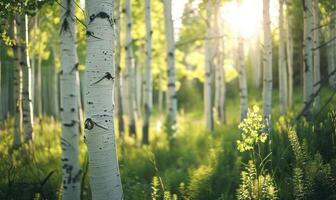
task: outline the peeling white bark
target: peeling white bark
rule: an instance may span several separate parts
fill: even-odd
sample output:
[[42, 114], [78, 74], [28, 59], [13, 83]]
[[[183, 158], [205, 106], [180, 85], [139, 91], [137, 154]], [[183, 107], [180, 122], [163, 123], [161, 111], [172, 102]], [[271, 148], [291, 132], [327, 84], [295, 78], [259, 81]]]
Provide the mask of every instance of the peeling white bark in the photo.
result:
[[61, 160], [62, 164], [62, 180], [63, 190], [62, 199], [66, 200], [75, 199], [80, 199], [80, 182], [81, 172], [79, 160], [79, 114], [78, 116], [79, 108], [79, 91], [79, 84], [77, 68], [78, 65], [76, 45], [75, 46], [76, 38], [76, 31], [74, 15], [74, 2], [70, 0], [62, 0], [61, 17], [60, 29], [61, 43], [61, 93], [62, 105], [61, 109], [62, 129], [61, 143], [62, 151], [62, 156]]
[[269, 127], [271, 123], [272, 100], [272, 81], [273, 83], [272, 76], [272, 45], [271, 24], [269, 10], [270, 1], [268, 0], [263, 0], [263, 19], [264, 41], [264, 56], [263, 69], [264, 67], [263, 74], [264, 74], [263, 79], [263, 112], [264, 118]]
[[113, 6], [114, 0], [86, 0], [87, 16], [87, 54], [86, 63], [87, 71], [86, 94], [86, 108], [85, 133], [86, 143], [88, 147], [89, 157], [90, 182], [92, 194], [92, 199], [97, 200], [119, 200], [123, 198], [122, 188], [117, 157], [114, 127], [114, 79], [115, 75], [114, 66], [114, 37], [113, 14], [114, 10]]
[[[304, 17], [304, 49], [303, 47], [304, 55], [304, 102], [306, 106], [309, 102], [311, 102], [313, 91], [313, 19], [312, 0], [305, 0], [303, 1]], [[309, 120], [312, 116], [312, 108], [311, 103], [310, 106], [309, 104], [305, 110], [304, 116], [305, 115]]]
[[164, 14], [166, 42], [166, 51], [167, 67], [168, 89], [167, 93], [168, 99], [167, 97], [168, 113], [168, 120], [169, 128], [173, 131], [176, 129], [175, 124], [176, 126], [177, 120], [177, 103], [176, 84], [175, 86], [176, 78], [175, 55], [175, 47], [174, 32], [174, 28], [172, 16], [172, 4], [171, 0], [163, 0], [164, 2]]

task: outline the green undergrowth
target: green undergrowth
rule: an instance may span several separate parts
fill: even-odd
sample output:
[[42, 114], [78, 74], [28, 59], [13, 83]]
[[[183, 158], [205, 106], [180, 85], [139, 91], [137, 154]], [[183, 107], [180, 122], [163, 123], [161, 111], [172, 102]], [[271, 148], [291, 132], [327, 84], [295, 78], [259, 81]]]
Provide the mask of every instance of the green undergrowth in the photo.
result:
[[[255, 188], [253, 184], [257, 180], [263, 181], [276, 191], [277, 199], [336, 199], [336, 189], [336, 113], [333, 107], [310, 122], [301, 119], [296, 121], [294, 114], [289, 114], [285, 117], [273, 117], [273, 128], [266, 140], [262, 139], [261, 155], [267, 156], [267, 161], [260, 170], [257, 160], [251, 163], [251, 153], [260, 148], [249, 148], [248, 152], [239, 152], [237, 144], [238, 140], [242, 141], [242, 133], [238, 126], [238, 121], [234, 119], [223, 126], [216, 123], [215, 130], [211, 133], [205, 130], [202, 117], [198, 114], [192, 113], [180, 113], [178, 129], [168, 141], [162, 116], [155, 115], [151, 121], [150, 146], [141, 146], [141, 135], [134, 139], [126, 135], [123, 139], [117, 138], [120, 169], [125, 199], [143, 200], [152, 199], [238, 199], [257, 199], [255, 198], [241, 198], [237, 193], [247, 194], [248, 187]], [[13, 118], [1, 124], [0, 143], [0, 199], [59, 199], [61, 194], [60, 145], [60, 123], [45, 116], [41, 121], [36, 120], [34, 143], [26, 144], [15, 150], [11, 149], [13, 129]], [[81, 195], [83, 199], [90, 199], [90, 191], [87, 161], [86, 147], [81, 136], [80, 151], [81, 164], [84, 172]], [[142, 130], [139, 122], [137, 130]], [[234, 110], [233, 106], [227, 109]]]

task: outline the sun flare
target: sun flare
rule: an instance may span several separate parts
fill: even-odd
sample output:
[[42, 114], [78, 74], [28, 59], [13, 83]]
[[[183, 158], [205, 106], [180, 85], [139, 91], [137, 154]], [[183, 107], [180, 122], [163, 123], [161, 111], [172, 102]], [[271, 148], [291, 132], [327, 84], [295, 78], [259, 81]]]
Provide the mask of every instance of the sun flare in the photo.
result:
[[[224, 5], [221, 9], [221, 16], [224, 21], [226, 28], [230, 29], [232, 33], [236, 36], [241, 36], [246, 39], [249, 39], [255, 37], [259, 34], [262, 29], [262, 9], [263, 9], [261, 0], [253, 0], [255, 1], [247, 0], [243, 0], [239, 2], [233, 1], [224, 4]], [[271, 1], [270, 8], [270, 14], [272, 25], [274, 28], [278, 21], [278, 5], [276, 1]]]

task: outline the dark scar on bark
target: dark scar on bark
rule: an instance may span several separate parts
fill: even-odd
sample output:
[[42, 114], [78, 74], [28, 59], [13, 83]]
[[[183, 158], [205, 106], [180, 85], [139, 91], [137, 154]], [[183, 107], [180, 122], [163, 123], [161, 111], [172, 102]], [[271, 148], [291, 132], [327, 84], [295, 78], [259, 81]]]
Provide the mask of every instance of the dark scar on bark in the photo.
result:
[[92, 14], [90, 17], [90, 19], [89, 24], [95, 20], [97, 18], [107, 19], [111, 26], [112, 27], [113, 27], [114, 21], [115, 20], [112, 20], [110, 16], [105, 12], [100, 12], [97, 14]]
[[70, 73], [71, 73], [76, 70], [77, 72], [79, 65], [78, 61], [71, 70]]
[[102, 40], [103, 39], [96, 36], [94, 36], [94, 32], [90, 31], [87, 31], [86, 34], [88, 36], [90, 36], [94, 38]]
[[108, 129], [100, 125], [95, 122], [90, 118], [87, 118], [85, 121], [85, 129], [92, 130], [95, 125], [100, 128], [105, 129], [103, 130], [108, 130]]
[[112, 80], [110, 79], [114, 80], [114, 76], [113, 78], [111, 74], [112, 73], [106, 72], [104, 76], [97, 81], [91, 84], [92, 85], [96, 84], [100, 82], [104, 79], [107, 78], [105, 79]]

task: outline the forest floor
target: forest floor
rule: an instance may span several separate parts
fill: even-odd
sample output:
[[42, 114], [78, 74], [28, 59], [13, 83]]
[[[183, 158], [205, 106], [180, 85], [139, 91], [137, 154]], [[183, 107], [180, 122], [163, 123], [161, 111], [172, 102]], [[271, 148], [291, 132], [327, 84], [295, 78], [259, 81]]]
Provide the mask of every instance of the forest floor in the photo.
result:
[[[239, 100], [237, 96], [233, 96], [228, 99], [227, 105], [227, 125], [216, 124], [215, 129], [212, 133], [205, 131], [201, 107], [193, 112], [179, 110], [179, 123], [177, 131], [168, 137], [165, 131], [163, 117], [155, 111], [151, 122], [150, 145], [141, 147], [141, 135], [136, 140], [126, 135], [123, 142], [117, 137], [119, 162], [125, 198], [133, 200], [150, 199], [236, 199], [238, 186], [245, 180], [241, 176], [241, 172], [246, 168], [249, 158], [248, 153], [237, 151], [237, 141], [241, 136], [238, 128], [239, 120]], [[293, 113], [297, 113], [302, 107], [302, 99], [301, 95], [295, 95], [295, 108], [285, 117], [279, 117], [277, 106], [274, 109], [272, 133], [266, 145], [270, 153], [269, 162], [263, 167], [271, 174], [276, 186], [277, 196], [281, 199], [293, 199], [300, 196], [310, 199], [336, 199], [336, 120], [335, 99], [329, 104], [328, 108], [311, 122], [300, 120], [296, 121]], [[24, 144], [17, 150], [11, 150], [13, 127], [13, 118], [1, 123], [0, 144], [0, 199], [59, 199], [61, 195], [61, 172], [60, 123], [51, 118], [44, 117], [40, 120], [36, 119], [35, 130], [35, 140], [33, 144]], [[80, 147], [80, 153], [81, 165], [83, 170], [81, 195], [82, 199], [90, 199], [90, 188], [89, 183], [86, 147], [81, 136]], [[261, 105], [260, 96], [256, 95], [250, 99], [250, 105]], [[329, 97], [332, 91], [324, 90], [322, 98], [322, 105]], [[141, 133], [141, 124], [139, 120], [137, 133]], [[276, 100], [278, 96], [274, 96], [274, 105], [278, 105]], [[297, 158], [302, 154], [302, 160]], [[291, 128], [297, 132], [290, 132]], [[294, 148], [295, 144], [301, 148]]]

